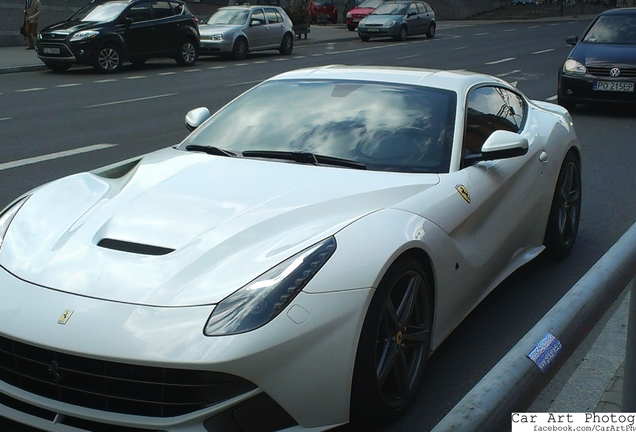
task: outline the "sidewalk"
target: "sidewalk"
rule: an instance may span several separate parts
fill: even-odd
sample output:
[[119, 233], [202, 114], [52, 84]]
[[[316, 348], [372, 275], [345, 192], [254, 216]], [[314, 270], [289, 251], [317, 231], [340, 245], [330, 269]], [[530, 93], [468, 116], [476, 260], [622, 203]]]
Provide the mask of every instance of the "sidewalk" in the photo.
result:
[[[578, 352], [583, 354], [575, 354], [568, 363], [573, 366], [563, 368], [561, 375], [557, 374], [553, 382], [539, 397], [530, 410], [534, 411], [567, 412], [620, 412], [621, 406], [627, 315], [629, 295], [624, 294], [607, 314], [604, 320], [582, 345]], [[41, 70], [46, 69], [33, 50], [26, 50], [26, 46], [0, 47], [0, 74]], [[295, 39], [295, 46], [299, 46], [357, 39], [357, 33], [348, 31], [344, 24], [322, 26], [312, 25], [307, 39]], [[463, 20], [465, 21], [438, 21], [438, 30], [469, 26], [478, 26], [488, 21]], [[537, 18], [531, 22], [545, 22], [583, 20], [591, 20], [593, 16]]]

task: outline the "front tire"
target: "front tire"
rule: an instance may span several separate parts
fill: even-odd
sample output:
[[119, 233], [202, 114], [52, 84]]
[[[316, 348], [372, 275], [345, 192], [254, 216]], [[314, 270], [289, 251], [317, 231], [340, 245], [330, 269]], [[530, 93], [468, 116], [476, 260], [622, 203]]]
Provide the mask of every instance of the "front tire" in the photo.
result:
[[106, 44], [99, 49], [94, 67], [98, 71], [106, 73], [114, 73], [120, 70], [123, 62], [122, 51], [117, 45], [111, 44]]
[[429, 352], [432, 317], [431, 294], [427, 274], [418, 261], [411, 257], [402, 257], [393, 264], [382, 279], [371, 302], [365, 318], [357, 350], [353, 377], [351, 403], [351, 420], [357, 422], [381, 422], [390, 420], [403, 412], [414, 395], [423, 375]]
[[397, 37], [395, 37], [396, 40], [401, 41], [405, 41], [407, 38], [408, 34], [406, 26], [403, 25], [400, 29]]
[[193, 40], [189, 38], [184, 38], [179, 44], [177, 54], [175, 58], [176, 63], [181, 66], [191, 66], [195, 64], [198, 56], [198, 46]]
[[288, 33], [286, 33], [283, 38], [279, 50], [280, 54], [285, 55], [289, 55], [292, 53], [293, 49], [294, 39], [292, 34]]
[[436, 33], [436, 25], [435, 23], [431, 23], [426, 34], [427, 38], [434, 38]]
[[347, 29], [350, 31], [355, 31], [357, 27], [357, 25], [347, 25]]
[[244, 60], [247, 56], [248, 50], [248, 46], [247, 41], [244, 37], [240, 37], [235, 41], [232, 52], [232, 57], [236, 60]]
[[544, 253], [549, 259], [562, 260], [570, 254], [576, 239], [579, 225], [581, 205], [581, 176], [580, 163], [574, 152], [569, 152], [566, 156], [559, 173], [556, 187], [552, 202], [544, 239], [545, 249]]
[[359, 36], [360, 40], [364, 42], [368, 42], [370, 39], [370, 37], [368, 36], [360, 35], [359, 33]]

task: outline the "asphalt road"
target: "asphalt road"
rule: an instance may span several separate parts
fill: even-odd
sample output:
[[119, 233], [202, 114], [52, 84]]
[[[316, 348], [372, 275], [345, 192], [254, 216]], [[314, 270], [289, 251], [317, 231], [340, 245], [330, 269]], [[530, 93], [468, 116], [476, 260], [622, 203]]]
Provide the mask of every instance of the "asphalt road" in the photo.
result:
[[[358, 64], [466, 69], [489, 73], [513, 82], [532, 99], [553, 100], [556, 94], [556, 72], [569, 51], [563, 40], [568, 36], [581, 33], [587, 22], [535, 23], [520, 22], [473, 26], [469, 24], [440, 28], [434, 40], [416, 36], [400, 44], [389, 40], [355, 41], [297, 47], [290, 58], [268, 53], [251, 56], [244, 63], [205, 57], [192, 69], [179, 68], [170, 60], [150, 62], [145, 68], [125, 67], [122, 73], [110, 76], [99, 75], [87, 68], [74, 68], [65, 74], [38, 72], [3, 75], [0, 88], [0, 208], [21, 193], [60, 176], [90, 169], [177, 143], [188, 134], [182, 122], [187, 110], [200, 106], [216, 109], [253, 85], [279, 72], [302, 67], [332, 64]], [[583, 148], [583, 208], [578, 242], [571, 257], [566, 261], [554, 263], [539, 259], [516, 272], [499, 286], [442, 345], [429, 362], [427, 374], [410, 410], [393, 424], [377, 427], [377, 431], [429, 431], [603, 254], [636, 219], [636, 202], [632, 197], [636, 181], [633, 171], [636, 149], [632, 142], [636, 127], [636, 115], [617, 109], [581, 108], [574, 113], [574, 120]], [[0, 420], [0, 432], [33, 431], [28, 428], [13, 426]]]

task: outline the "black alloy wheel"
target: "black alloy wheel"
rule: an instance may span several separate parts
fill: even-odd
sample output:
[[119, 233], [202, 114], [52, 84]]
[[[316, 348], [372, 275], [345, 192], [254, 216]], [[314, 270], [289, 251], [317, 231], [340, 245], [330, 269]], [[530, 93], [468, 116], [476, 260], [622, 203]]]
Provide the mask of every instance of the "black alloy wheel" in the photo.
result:
[[248, 50], [248, 46], [246, 38], [240, 37], [235, 41], [232, 52], [232, 55], [235, 60], [244, 60], [247, 56]]
[[198, 55], [198, 49], [196, 43], [190, 38], [186, 36], [179, 44], [178, 52], [175, 60], [179, 66], [190, 66], [194, 65], [197, 59]]
[[427, 274], [418, 261], [411, 257], [403, 257], [396, 261], [389, 269], [380, 283], [372, 300], [364, 322], [356, 355], [351, 402], [351, 419], [355, 422], [371, 422], [391, 420], [404, 410], [414, 395], [423, 375], [429, 352], [432, 317], [431, 294]]
[[283, 37], [280, 48], [279, 49], [280, 54], [285, 55], [289, 55], [292, 53], [293, 49], [294, 39], [292, 34], [288, 33], [286, 33]]
[[579, 160], [571, 150], [566, 156], [560, 170], [548, 220], [544, 241], [546, 247], [545, 255], [550, 258], [558, 260], [566, 258], [570, 253], [576, 240], [579, 226], [582, 196], [581, 191], [581, 172]]
[[106, 44], [99, 49], [94, 67], [96, 69], [102, 72], [109, 73], [117, 72], [121, 68], [123, 61], [121, 48], [113, 44]]

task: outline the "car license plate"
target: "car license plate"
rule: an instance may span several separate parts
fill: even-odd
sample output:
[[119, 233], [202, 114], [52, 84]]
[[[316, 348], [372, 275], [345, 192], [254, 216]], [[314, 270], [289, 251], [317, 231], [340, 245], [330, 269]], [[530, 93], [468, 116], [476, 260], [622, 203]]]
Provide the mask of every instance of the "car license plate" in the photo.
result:
[[43, 53], [46, 54], [60, 54], [60, 48], [43, 47]]
[[378, 28], [367, 28], [366, 30], [369, 32], [378, 32], [381, 30]]
[[634, 83], [628, 82], [618, 82], [598, 81], [594, 81], [593, 86], [593, 90], [600, 91], [630, 92], [634, 92]]

